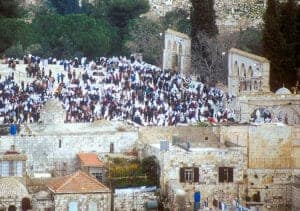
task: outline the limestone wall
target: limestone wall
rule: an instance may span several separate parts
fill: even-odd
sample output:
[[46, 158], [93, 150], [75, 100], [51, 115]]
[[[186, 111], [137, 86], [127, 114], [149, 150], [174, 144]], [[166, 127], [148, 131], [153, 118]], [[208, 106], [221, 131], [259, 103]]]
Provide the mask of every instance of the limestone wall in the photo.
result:
[[1, 137], [0, 142], [0, 146], [2, 151], [9, 149], [12, 144], [15, 144], [17, 150], [26, 153], [28, 157], [27, 164], [27, 173], [31, 174], [36, 173], [51, 173], [55, 170], [60, 171], [65, 171], [61, 174], [66, 174], [75, 170], [76, 154], [80, 152], [95, 152], [101, 155], [110, 152], [110, 144], [114, 143], [114, 152], [118, 153], [131, 151], [137, 142], [138, 136], [137, 132], [132, 131], [130, 132], [104, 132], [100, 134], [94, 134], [58, 135], [51, 135], [19, 136], [15, 137], [7, 136]]
[[95, 194], [57, 194], [54, 196], [55, 206], [55, 210], [60, 211], [65, 211], [69, 210], [68, 206], [70, 202], [77, 202], [78, 204], [78, 210], [89, 210], [88, 206], [89, 202], [93, 202], [97, 204], [97, 210], [100, 211], [107, 211], [111, 210], [111, 193], [97, 193]]
[[114, 210], [117, 211], [125, 211], [134, 209], [139, 210], [145, 210], [145, 202], [153, 200], [157, 200], [157, 196], [156, 196], [154, 191], [144, 191], [140, 188], [130, 188], [126, 189], [118, 189], [121, 191], [116, 190], [116, 192], [114, 195]]

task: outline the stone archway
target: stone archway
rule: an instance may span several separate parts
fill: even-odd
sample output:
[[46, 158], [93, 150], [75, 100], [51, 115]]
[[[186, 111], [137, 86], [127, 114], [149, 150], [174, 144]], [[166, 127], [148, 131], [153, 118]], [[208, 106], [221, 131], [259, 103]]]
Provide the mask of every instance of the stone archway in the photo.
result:
[[26, 211], [30, 209], [31, 209], [31, 203], [29, 198], [23, 198], [21, 203], [22, 207], [22, 211]]
[[251, 114], [250, 122], [257, 123], [268, 123], [272, 122], [272, 121], [274, 114], [271, 110], [265, 107], [258, 107], [260, 108], [256, 108]]

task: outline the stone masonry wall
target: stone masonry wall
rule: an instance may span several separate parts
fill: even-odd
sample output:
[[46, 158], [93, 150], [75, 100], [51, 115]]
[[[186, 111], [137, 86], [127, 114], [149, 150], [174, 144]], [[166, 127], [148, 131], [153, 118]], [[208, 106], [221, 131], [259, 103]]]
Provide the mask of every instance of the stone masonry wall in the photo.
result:
[[54, 196], [55, 204], [55, 210], [58, 211], [69, 211], [68, 206], [70, 202], [77, 202], [78, 204], [78, 210], [88, 210], [88, 208], [89, 202], [93, 202], [97, 204], [97, 210], [100, 211], [107, 211], [111, 210], [111, 193], [98, 193], [94, 194], [57, 194]]
[[[187, 193], [189, 202], [193, 202], [193, 193], [196, 191], [200, 191], [204, 200], [208, 197], [211, 203], [214, 198], [218, 199], [222, 199], [229, 202], [238, 195], [238, 184], [243, 181], [243, 174], [245, 171], [245, 162], [243, 154], [240, 150], [236, 148], [232, 149], [212, 148], [195, 149], [195, 151], [187, 152], [177, 147], [171, 147], [170, 151], [164, 152], [160, 152], [158, 147], [149, 146], [145, 148], [147, 155], [155, 155], [158, 159], [161, 170], [161, 185], [163, 190], [166, 190], [165, 185], [170, 181], [174, 180], [179, 181], [179, 172], [181, 167], [199, 167], [199, 182], [190, 184], [188, 183], [181, 183], [182, 186]], [[218, 167], [234, 167], [234, 182], [225, 184], [218, 181]]]
[[147, 201], [156, 200], [157, 200], [157, 195], [156, 197], [155, 192], [131, 191], [129, 192], [115, 193], [114, 196], [114, 210], [117, 211], [125, 211], [134, 209], [139, 210], [146, 210], [145, 208], [145, 204]]
[[[114, 143], [114, 152], [118, 153], [131, 151], [137, 142], [138, 136], [137, 132], [133, 131], [127, 132], [104, 132], [100, 134], [70, 135], [52, 135], [20, 136], [15, 137], [7, 136], [2, 136], [0, 139], [0, 146], [2, 151], [8, 150], [13, 143], [16, 147], [16, 150], [26, 153], [28, 157], [27, 164], [27, 173], [31, 174], [36, 173], [51, 173], [55, 170], [60, 171], [64, 171], [63, 174], [69, 173], [75, 170], [76, 154], [80, 152], [95, 152], [101, 155], [110, 152], [110, 144]], [[59, 145], [61, 142], [61, 148]]]

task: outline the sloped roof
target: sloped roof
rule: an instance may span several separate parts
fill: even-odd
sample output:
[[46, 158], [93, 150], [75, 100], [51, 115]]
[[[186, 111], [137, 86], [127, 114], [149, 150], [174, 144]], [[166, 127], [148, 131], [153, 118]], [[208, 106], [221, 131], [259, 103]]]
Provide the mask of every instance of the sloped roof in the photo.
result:
[[95, 178], [80, 170], [68, 176], [61, 177], [55, 178], [51, 180], [46, 184], [47, 186], [50, 190], [51, 191], [55, 193], [83, 193], [81, 194], [88, 193], [93, 193], [110, 192], [110, 189], [103, 184], [101, 183]]
[[78, 159], [79, 159], [82, 166], [95, 167], [104, 167], [104, 163], [98, 158], [97, 154], [93, 153], [79, 153], [78, 155], [77, 153]]

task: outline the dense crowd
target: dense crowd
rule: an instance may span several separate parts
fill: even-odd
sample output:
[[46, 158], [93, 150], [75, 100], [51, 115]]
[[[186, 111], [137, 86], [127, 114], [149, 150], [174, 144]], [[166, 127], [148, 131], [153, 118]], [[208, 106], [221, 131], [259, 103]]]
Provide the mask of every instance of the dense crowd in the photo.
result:
[[233, 113], [225, 109], [224, 102], [230, 98], [219, 89], [213, 87], [209, 87], [198, 81], [194, 81], [176, 72], [170, 71], [163, 71], [158, 67], [137, 61], [133, 57], [129, 60], [124, 57], [102, 58], [99, 61], [95, 62], [101, 70], [97, 70], [97, 66], [92, 65], [84, 70], [83, 74], [76, 77], [75, 71], [72, 73], [68, 72], [68, 80], [61, 84], [57, 90], [57, 94], [67, 112], [66, 122], [90, 122], [97, 119], [120, 120], [126, 120], [141, 125], [155, 125], [162, 126], [175, 125], [181, 123], [196, 123], [199, 121], [221, 122], [229, 120], [233, 120]]
[[[63, 107], [66, 111], [66, 122], [90, 122], [101, 119], [126, 121], [144, 126], [151, 125], [165, 126], [181, 124], [191, 124], [199, 122], [222, 122], [234, 119], [234, 113], [226, 109], [224, 104], [230, 100], [229, 96], [219, 89], [205, 85], [198, 80], [194, 80], [177, 72], [165, 70], [163, 71], [158, 67], [136, 60], [132, 56], [129, 60], [125, 57], [100, 58], [96, 61], [87, 62], [86, 58], [70, 60], [42, 59], [38, 57], [24, 57], [24, 63], [28, 65], [26, 69], [27, 77], [33, 77], [34, 81], [25, 85], [22, 80], [21, 85], [15, 83], [13, 74], [5, 78], [0, 84], [1, 91], [0, 96], [0, 116], [3, 123], [15, 122], [20, 123], [27, 121], [34, 122], [39, 120], [41, 107], [49, 98], [56, 96], [61, 100]], [[46, 65], [56, 63], [63, 65], [63, 71], [59, 72], [54, 76], [50, 68], [45, 74]], [[58, 87], [53, 92], [54, 78], [58, 83]]]
[[40, 117], [40, 110], [43, 105], [52, 94], [48, 90], [49, 83], [49, 79], [45, 78], [41, 80], [34, 80], [33, 82], [25, 84], [22, 80], [21, 85], [17, 84], [12, 76], [4, 77], [4, 80], [0, 81], [0, 124], [16, 123], [33, 122], [37, 122]]

